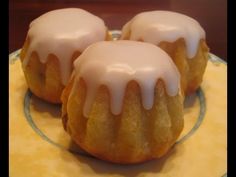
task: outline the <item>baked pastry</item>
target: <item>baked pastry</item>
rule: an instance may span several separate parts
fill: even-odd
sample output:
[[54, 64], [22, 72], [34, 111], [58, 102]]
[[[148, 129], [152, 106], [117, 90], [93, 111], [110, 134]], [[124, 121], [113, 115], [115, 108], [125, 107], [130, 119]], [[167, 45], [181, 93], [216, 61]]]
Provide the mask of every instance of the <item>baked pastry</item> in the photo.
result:
[[31, 91], [37, 96], [52, 103], [61, 103], [60, 96], [69, 78], [72, 71], [73, 61], [76, 58], [92, 43], [109, 39], [109, 33], [102, 19], [84, 10], [77, 8], [68, 8], [62, 9], [54, 10], [44, 14], [31, 22], [25, 42], [20, 55], [23, 69], [27, 83]]
[[94, 156], [111, 162], [127, 164], [142, 162], [163, 156], [173, 145], [183, 129], [183, 99], [180, 89], [180, 78], [178, 70], [168, 55], [158, 47], [152, 44], [133, 41], [123, 41], [107, 41], [99, 42], [88, 47], [74, 62], [74, 70], [72, 74], [71, 79], [65, 88], [62, 95], [62, 117], [64, 128], [71, 136], [74, 141], [83, 149]]
[[181, 83], [184, 94], [189, 94], [196, 91], [196, 90], [201, 84], [207, 63], [208, 59], [208, 54], [209, 50], [205, 40], [205, 32], [197, 21], [185, 15], [179, 13], [167, 11], [149, 11], [138, 14], [134, 17], [128, 22], [123, 26], [121, 39], [140, 41], [151, 43], [157, 45], [161, 48], [166, 51], [173, 60], [179, 70], [181, 77]]

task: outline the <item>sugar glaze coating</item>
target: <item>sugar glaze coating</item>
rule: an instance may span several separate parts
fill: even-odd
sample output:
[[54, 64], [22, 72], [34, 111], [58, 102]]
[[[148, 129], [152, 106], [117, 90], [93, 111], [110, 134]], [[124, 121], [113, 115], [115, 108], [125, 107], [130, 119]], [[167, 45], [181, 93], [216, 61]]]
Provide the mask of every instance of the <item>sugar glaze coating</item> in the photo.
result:
[[193, 58], [196, 54], [198, 47], [200, 39], [205, 39], [205, 32], [198, 22], [192, 18], [182, 14], [174, 12], [166, 11], [150, 11], [148, 12], [144, 12], [139, 14], [134, 17], [123, 27], [121, 39], [125, 39], [126, 36], [129, 35], [129, 40], [140, 40], [158, 45], [159, 43], [164, 41], [169, 42], [174, 42], [180, 38], [184, 38], [186, 45], [188, 58]]
[[91, 105], [96, 95], [96, 92], [101, 85], [105, 85], [109, 90], [111, 101], [110, 100], [111, 108], [111, 112], [115, 115], [121, 114], [122, 109], [122, 105], [126, 87], [129, 81], [134, 80], [139, 84], [141, 91], [142, 104], [145, 109], [151, 109], [154, 101], [154, 90], [158, 79], [162, 79], [164, 81], [167, 94], [171, 96], [177, 95], [180, 89], [179, 88], [180, 76], [178, 70], [169, 56], [162, 50], [158, 47], [152, 44], [133, 41], [120, 40], [118, 41], [104, 41], [93, 44], [86, 49], [74, 62], [74, 72], [72, 75], [75, 79], [73, 87], [69, 97], [75, 92], [77, 91], [76, 86], [80, 79], [83, 78], [86, 84], [87, 91], [86, 92], [86, 98], [83, 110], [84, 117], [88, 117]]

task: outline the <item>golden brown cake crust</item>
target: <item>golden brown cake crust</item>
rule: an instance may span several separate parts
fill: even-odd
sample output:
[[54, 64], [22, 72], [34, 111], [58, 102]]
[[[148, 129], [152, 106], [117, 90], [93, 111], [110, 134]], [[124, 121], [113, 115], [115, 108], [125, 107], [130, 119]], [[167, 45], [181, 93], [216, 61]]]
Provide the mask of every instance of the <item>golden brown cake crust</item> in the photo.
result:
[[109, 92], [106, 86], [101, 86], [98, 91], [90, 112], [88, 118], [83, 116], [83, 109], [86, 93], [86, 84], [81, 78], [76, 88], [72, 88], [73, 82], [73, 78], [63, 91], [62, 98], [63, 105], [62, 110], [63, 123], [66, 130], [71, 136], [73, 140], [89, 153], [101, 159], [116, 163], [128, 164], [131, 163], [137, 163], [163, 156], [172, 146], [180, 134], [183, 128], [183, 99], [181, 95], [171, 97], [166, 94], [164, 84], [160, 79], [157, 84], [155, 91], [155, 99], [153, 108], [150, 110], [145, 110], [142, 105], [140, 90], [139, 85], [134, 81], [129, 82], [126, 89], [126, 93], [124, 99], [122, 113], [119, 115], [113, 115], [110, 110], [110, 97]]
[[[34, 50], [31, 55], [29, 60], [26, 66], [22, 67], [25, 75], [26, 81], [28, 85], [30, 90], [37, 96], [49, 102], [54, 103], [61, 103], [60, 97], [63, 90], [65, 86], [63, 85], [61, 81], [61, 77], [60, 64], [57, 57], [51, 53], [48, 57], [46, 63], [41, 63], [41, 62], [38, 55]], [[26, 52], [27, 51], [30, 44], [30, 39], [27, 39], [22, 49], [20, 56], [22, 62], [24, 61]], [[75, 51], [71, 59], [71, 71], [73, 66], [72, 67], [73, 62], [80, 54], [80, 52], [76, 51]]]
[[192, 58], [191, 59], [187, 58], [186, 50], [186, 46], [185, 42], [183, 38], [179, 39], [173, 43], [165, 42], [161, 42], [158, 46], [168, 53], [176, 65], [181, 75], [181, 84], [183, 91], [184, 94], [187, 95], [192, 93], [196, 91], [201, 84], [206, 67], [208, 59], [208, 54], [209, 50], [204, 39], [201, 39], [199, 43], [198, 48], [196, 55]]

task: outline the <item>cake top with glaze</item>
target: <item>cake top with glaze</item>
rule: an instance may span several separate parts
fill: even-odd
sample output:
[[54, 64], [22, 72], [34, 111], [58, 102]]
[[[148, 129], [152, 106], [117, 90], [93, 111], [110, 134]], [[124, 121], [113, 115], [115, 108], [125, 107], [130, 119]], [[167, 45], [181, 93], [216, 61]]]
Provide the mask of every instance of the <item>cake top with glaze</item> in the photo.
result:
[[30, 43], [29, 48], [27, 51], [25, 63], [27, 63], [30, 56], [33, 51], [36, 51], [39, 56], [41, 62], [45, 63], [49, 54], [54, 54], [59, 59], [61, 67], [62, 75], [62, 79], [65, 86], [70, 74], [70, 70], [71, 60], [73, 53], [77, 51], [81, 52], [91, 44], [95, 42], [105, 40], [107, 31], [106, 27], [103, 20], [96, 16], [82, 9], [76, 8], [65, 8], [51, 11], [44, 14], [32, 21], [29, 28], [28, 32], [28, 36]]
[[[101, 33], [103, 38], [105, 37], [106, 28], [104, 23], [102, 19], [82, 9], [76, 8], [67, 8], [61, 9], [51, 11], [44, 14], [37, 18], [31, 22], [28, 34], [29, 37], [48, 38], [67, 41], [68, 40], [79, 39], [83, 39], [84, 37], [89, 38], [86, 40], [90, 40], [93, 38], [97, 38], [101, 37]], [[85, 41], [81, 43], [81, 50], [84, 50], [86, 47]]]
[[122, 32], [122, 40], [129, 34], [129, 40], [141, 40], [158, 45], [159, 43], [164, 41], [169, 42], [174, 42], [180, 38], [184, 38], [187, 48], [187, 52], [188, 58], [193, 58], [197, 51], [200, 38], [201, 39], [205, 39], [205, 32], [198, 22], [192, 18], [183, 14], [178, 13], [169, 11], [149, 11], [147, 12], [143, 12], [139, 14], [134, 17], [123, 27]]
[[111, 112], [116, 115], [120, 113], [122, 109], [122, 103], [126, 87], [129, 81], [134, 80], [139, 84], [141, 90], [144, 109], [151, 109], [154, 101], [154, 90], [158, 79], [162, 79], [165, 84], [166, 92], [171, 96], [178, 95], [180, 78], [178, 70], [169, 56], [160, 48], [152, 44], [134, 41], [118, 40], [120, 41], [104, 41], [93, 44], [86, 49], [74, 62], [74, 71], [75, 81], [78, 82], [80, 78], [84, 79], [87, 86], [87, 92], [83, 115], [88, 116], [91, 105], [95, 97], [96, 91], [102, 84], [108, 87], [111, 98]]

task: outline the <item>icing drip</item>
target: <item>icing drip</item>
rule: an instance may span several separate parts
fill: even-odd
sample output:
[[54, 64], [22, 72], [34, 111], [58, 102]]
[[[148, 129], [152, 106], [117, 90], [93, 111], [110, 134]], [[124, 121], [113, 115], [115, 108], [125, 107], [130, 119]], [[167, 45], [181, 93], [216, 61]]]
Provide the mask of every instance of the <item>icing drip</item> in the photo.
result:
[[74, 62], [74, 69], [75, 82], [71, 94], [76, 91], [75, 84], [78, 83], [80, 78], [84, 79], [86, 83], [87, 93], [83, 112], [84, 116], [88, 117], [92, 103], [95, 98], [97, 89], [102, 85], [107, 86], [111, 99], [111, 112], [115, 115], [121, 113], [124, 94], [128, 82], [132, 80], [136, 81], [140, 85], [142, 96], [142, 103], [145, 109], [151, 109], [154, 101], [154, 91], [157, 80], [161, 79], [164, 81], [168, 95], [173, 96], [178, 95], [180, 77], [177, 69], [170, 57], [162, 50], [158, 47], [152, 44], [132, 41], [118, 40], [120, 41], [107, 41], [99, 42], [88, 47]]
[[129, 40], [143, 40], [144, 42], [148, 42], [157, 45], [162, 41], [173, 42], [180, 38], [184, 38], [187, 48], [187, 54], [188, 58], [193, 58], [196, 54], [198, 47], [200, 39], [205, 39], [205, 32], [197, 21], [185, 15], [179, 13], [167, 11], [151, 11], [147, 12], [144, 12], [137, 15], [127, 23], [123, 26], [121, 39], [123, 39], [130, 33]]
[[26, 66], [33, 51], [36, 51], [39, 56], [39, 58], [42, 63], [46, 63], [49, 54], [54, 54], [59, 59], [60, 67], [62, 75], [61, 74], [63, 84], [66, 85], [71, 73], [71, 59], [75, 51], [81, 52], [91, 44], [95, 42], [105, 40], [107, 28], [105, 26], [103, 20], [96, 16], [91, 14], [84, 10], [76, 8], [69, 8], [65, 9], [62, 9], [51, 11], [39, 17], [30, 23], [30, 27], [28, 32], [28, 36], [30, 40], [30, 45], [28, 51], [27, 49], [26, 57], [23, 63], [24, 68]]

